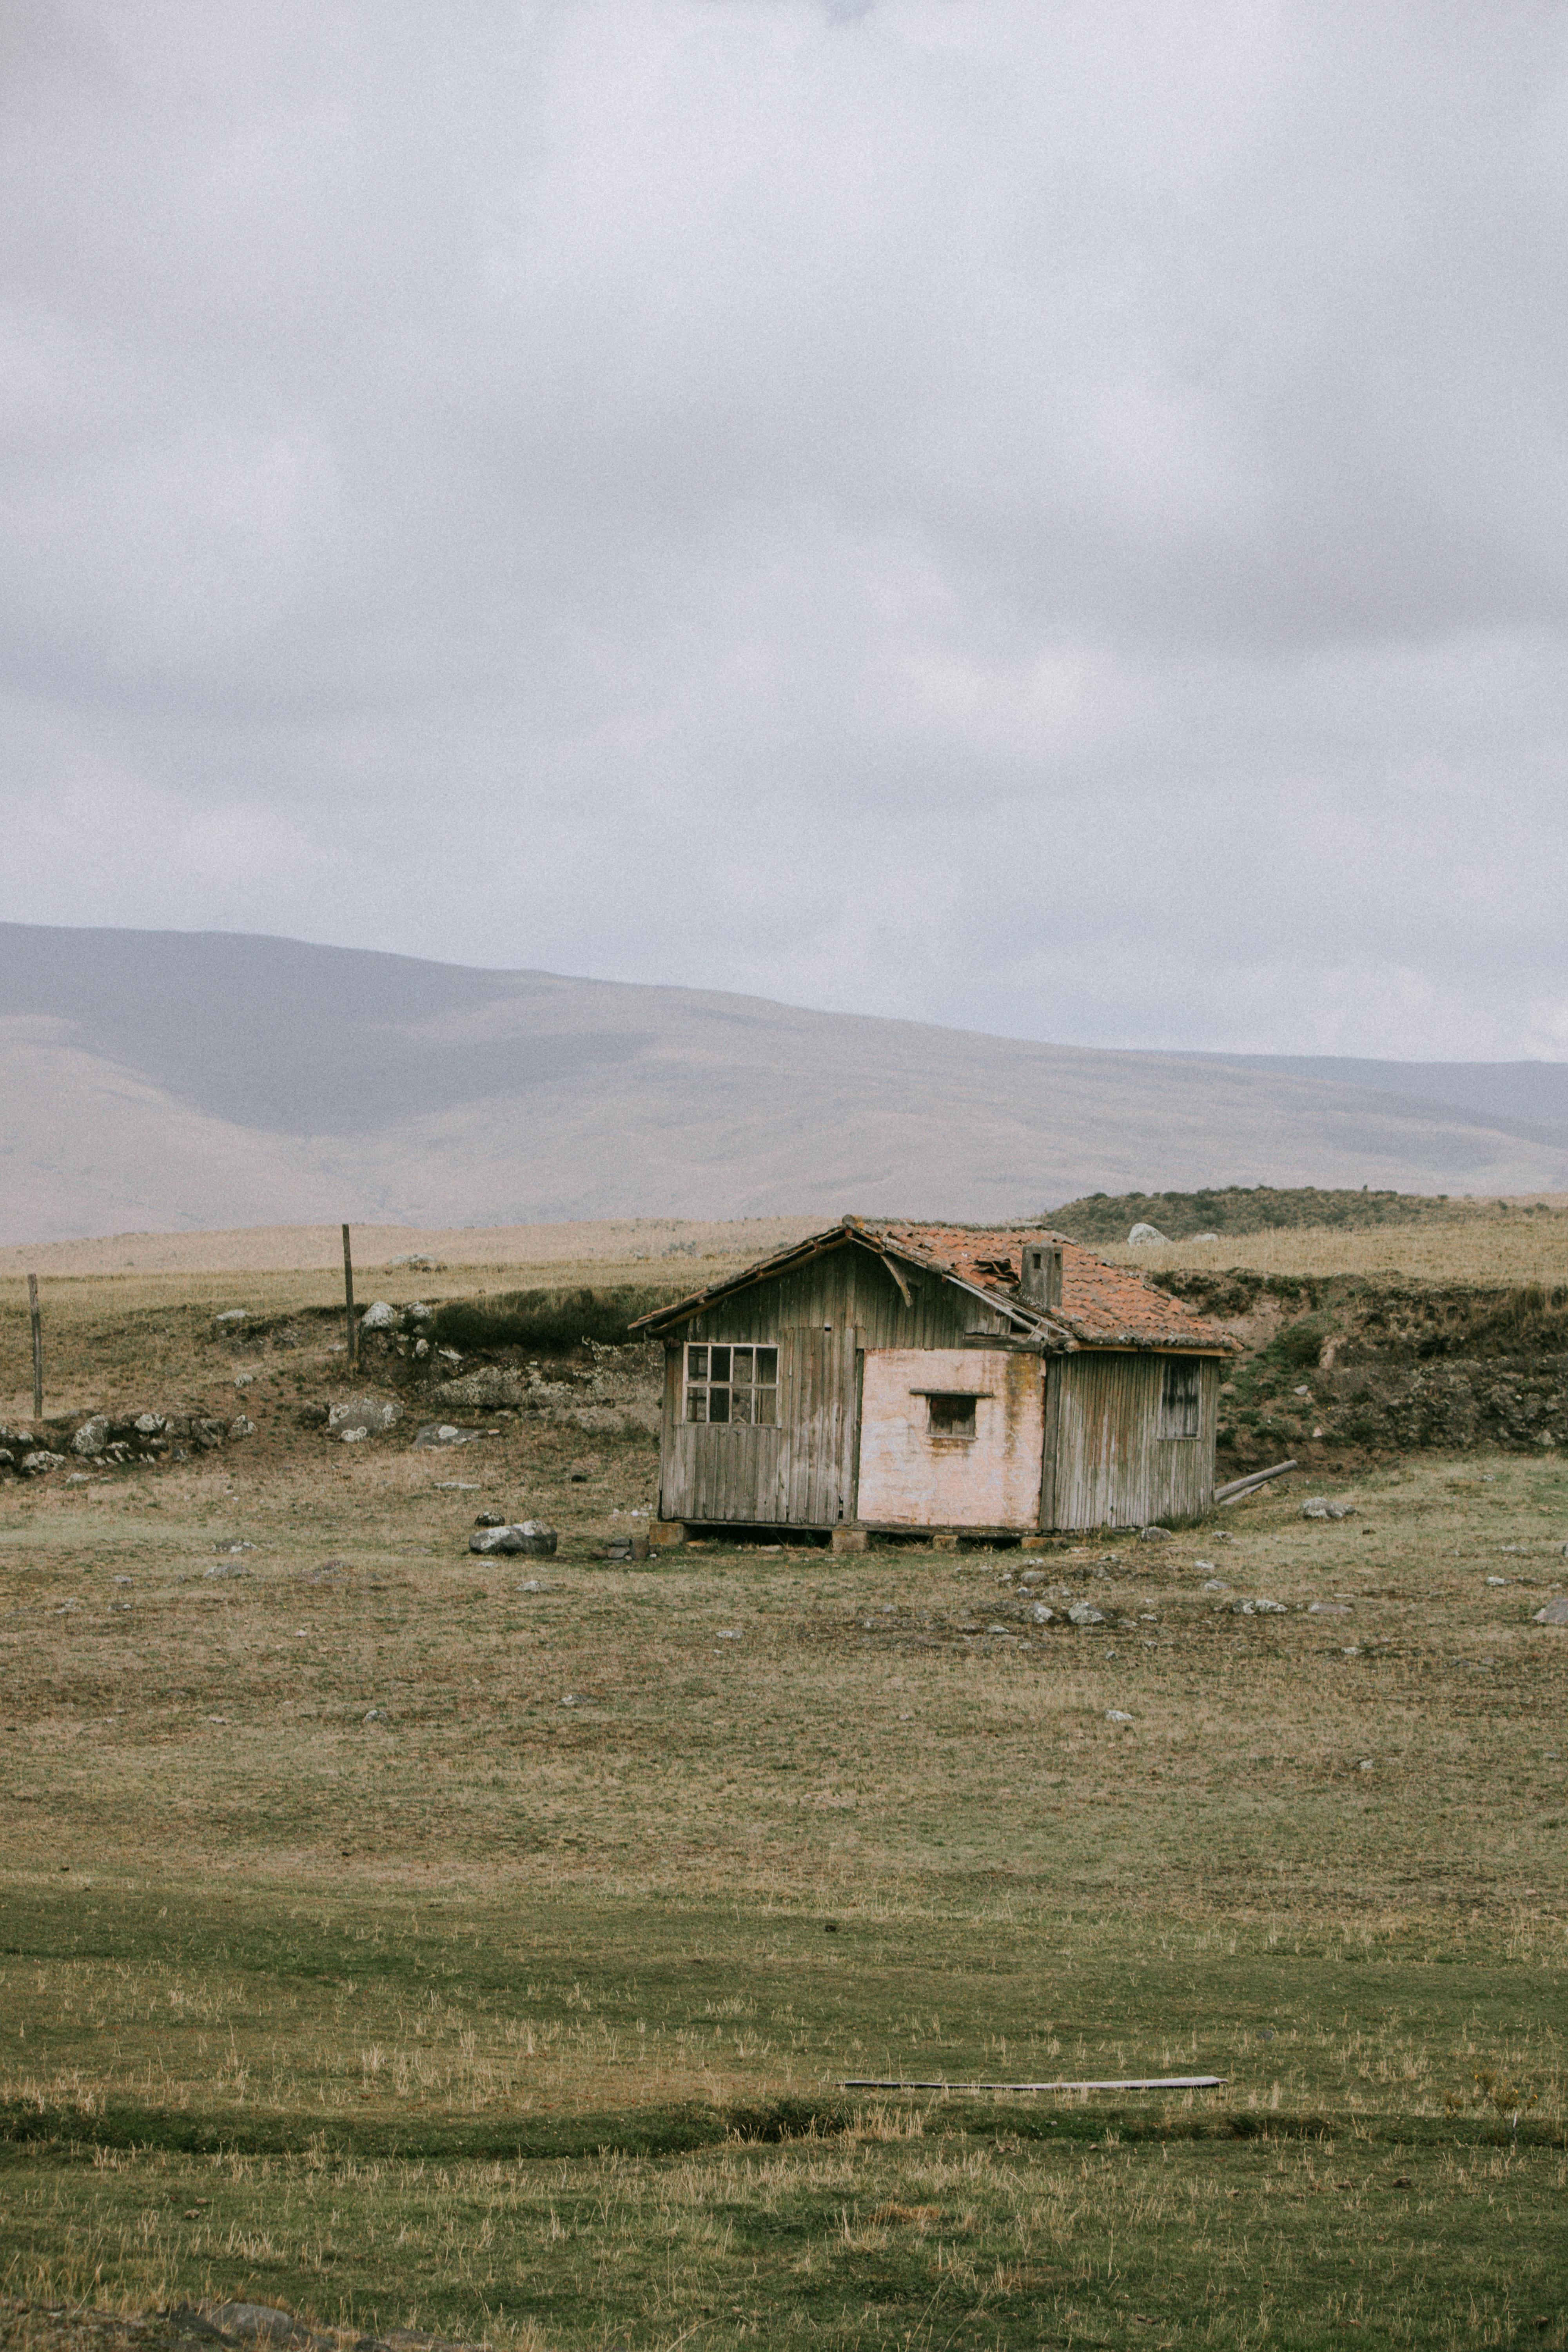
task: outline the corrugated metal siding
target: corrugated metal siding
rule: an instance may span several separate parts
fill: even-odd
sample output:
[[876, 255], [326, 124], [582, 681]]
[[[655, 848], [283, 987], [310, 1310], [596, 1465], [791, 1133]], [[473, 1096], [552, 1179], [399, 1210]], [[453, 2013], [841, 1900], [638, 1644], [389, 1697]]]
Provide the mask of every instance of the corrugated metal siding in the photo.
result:
[[1162, 1439], [1157, 1433], [1164, 1358], [1160, 1352], [1084, 1352], [1059, 1359], [1052, 1370], [1060, 1398], [1050, 1417], [1055, 1423], [1055, 1460], [1047, 1480], [1049, 1524], [1060, 1528], [1143, 1525], [1158, 1520], [1198, 1517], [1212, 1506], [1218, 1369], [1212, 1360], [1200, 1363], [1200, 1433], [1193, 1439]]

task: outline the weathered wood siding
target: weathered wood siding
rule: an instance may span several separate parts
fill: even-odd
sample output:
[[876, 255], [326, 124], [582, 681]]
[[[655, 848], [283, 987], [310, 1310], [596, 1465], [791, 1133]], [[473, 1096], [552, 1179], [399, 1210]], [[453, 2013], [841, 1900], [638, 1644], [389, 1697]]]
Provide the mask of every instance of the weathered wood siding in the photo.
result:
[[1161, 1438], [1158, 1432], [1164, 1356], [1142, 1351], [1085, 1351], [1055, 1360], [1047, 1425], [1052, 1441], [1042, 1493], [1043, 1524], [1063, 1529], [1135, 1525], [1202, 1516], [1212, 1505], [1218, 1370], [1214, 1360], [1201, 1360], [1199, 1434], [1191, 1438]]
[[[1037, 1522], [1040, 1489], [1044, 1380], [1039, 1357], [968, 1347], [961, 1349], [868, 1349], [865, 1353], [858, 1517], [871, 1527], [963, 1527], [1032, 1529]], [[972, 1440], [931, 1433], [924, 1391], [934, 1389], [975, 1396], [975, 1434]]]
[[1005, 1317], [937, 1276], [909, 1266], [901, 1268], [913, 1304], [907, 1306], [886, 1265], [870, 1250], [847, 1243], [788, 1273], [756, 1285], [710, 1307], [682, 1328], [681, 1337], [691, 1341], [770, 1342], [785, 1328], [857, 1326], [867, 1349], [956, 1347], [969, 1331], [1003, 1332], [1009, 1327]]
[[[1005, 1330], [1006, 1318], [934, 1276], [906, 1267], [909, 1304], [878, 1255], [848, 1243], [797, 1268], [741, 1292], [696, 1316], [668, 1339], [662, 1444], [660, 1515], [697, 1522], [831, 1527], [857, 1515], [856, 1475], [858, 1446], [858, 1351], [868, 1348], [956, 1348], [966, 1332]], [[781, 1349], [778, 1427], [690, 1424], [682, 1420], [684, 1347], [688, 1342], [777, 1344]]]

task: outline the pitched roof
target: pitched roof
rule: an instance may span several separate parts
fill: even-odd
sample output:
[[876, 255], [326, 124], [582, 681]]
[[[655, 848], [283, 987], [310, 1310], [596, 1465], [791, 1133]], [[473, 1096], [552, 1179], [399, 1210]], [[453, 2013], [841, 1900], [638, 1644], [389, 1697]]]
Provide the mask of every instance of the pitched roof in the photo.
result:
[[[630, 1328], [657, 1332], [688, 1318], [712, 1302], [829, 1250], [854, 1243], [952, 1280], [1008, 1315], [1020, 1331], [1051, 1348], [1125, 1347], [1229, 1350], [1237, 1344], [1223, 1328], [1124, 1268], [1112, 1265], [1086, 1247], [1041, 1225], [990, 1228], [846, 1216], [839, 1223], [640, 1319]], [[1054, 1244], [1063, 1255], [1061, 1304], [1047, 1310], [1029, 1305], [1017, 1297], [1024, 1245], [1030, 1241]]]

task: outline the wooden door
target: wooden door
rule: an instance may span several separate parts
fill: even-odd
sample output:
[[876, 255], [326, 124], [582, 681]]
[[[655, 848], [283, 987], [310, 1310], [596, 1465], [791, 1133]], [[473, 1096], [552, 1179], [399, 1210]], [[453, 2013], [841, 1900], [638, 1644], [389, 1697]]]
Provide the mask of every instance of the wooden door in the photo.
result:
[[829, 1328], [801, 1328], [781, 1333], [780, 1419], [784, 1437], [779, 1467], [779, 1523], [819, 1527], [832, 1527], [854, 1516], [858, 1423], [856, 1407], [858, 1330], [852, 1325]]

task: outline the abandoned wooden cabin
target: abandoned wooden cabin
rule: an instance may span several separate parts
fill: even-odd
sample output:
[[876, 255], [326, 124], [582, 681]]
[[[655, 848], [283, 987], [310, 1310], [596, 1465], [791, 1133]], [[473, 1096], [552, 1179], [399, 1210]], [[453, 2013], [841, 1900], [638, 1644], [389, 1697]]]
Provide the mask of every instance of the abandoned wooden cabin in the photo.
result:
[[635, 1328], [666, 1343], [658, 1537], [668, 1541], [683, 1528], [757, 1527], [1003, 1536], [1195, 1518], [1211, 1507], [1219, 1369], [1235, 1343], [1225, 1331], [1133, 1275], [1042, 1227], [984, 1229], [852, 1218], [645, 1318]]

